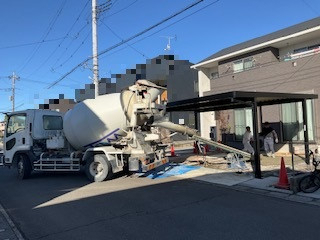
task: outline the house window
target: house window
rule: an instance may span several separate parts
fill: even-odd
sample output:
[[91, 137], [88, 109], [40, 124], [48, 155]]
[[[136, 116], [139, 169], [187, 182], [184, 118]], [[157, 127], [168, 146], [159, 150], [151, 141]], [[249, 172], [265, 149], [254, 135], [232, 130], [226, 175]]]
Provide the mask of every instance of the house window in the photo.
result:
[[320, 44], [318, 44], [310, 46], [297, 49], [294, 49], [293, 53], [295, 54], [297, 53], [301, 53], [311, 50], [316, 49], [320, 47]]
[[234, 63], [233, 61], [233, 68], [234, 72], [240, 72], [251, 68], [254, 67], [254, 61], [252, 57], [248, 57], [250, 58], [247, 58], [235, 61]]
[[210, 79], [215, 79], [219, 77], [219, 73], [217, 72], [212, 72], [210, 75]]
[[[283, 137], [285, 141], [304, 141], [303, 121], [302, 104], [303, 103], [299, 102], [297, 103], [292, 103], [282, 104], [282, 111], [283, 133]], [[309, 140], [314, 140], [315, 135], [314, 130], [314, 123], [313, 104], [312, 100], [307, 100], [307, 118], [308, 130]]]
[[243, 60], [237, 60], [239, 61], [235, 61], [233, 64], [233, 68], [234, 72], [239, 72], [243, 71]]
[[236, 140], [242, 140], [244, 134], [246, 130], [247, 125], [248, 126], [252, 129], [253, 129], [252, 116], [252, 110], [249, 108], [245, 108], [247, 109], [238, 109], [234, 111], [235, 117], [235, 134]]

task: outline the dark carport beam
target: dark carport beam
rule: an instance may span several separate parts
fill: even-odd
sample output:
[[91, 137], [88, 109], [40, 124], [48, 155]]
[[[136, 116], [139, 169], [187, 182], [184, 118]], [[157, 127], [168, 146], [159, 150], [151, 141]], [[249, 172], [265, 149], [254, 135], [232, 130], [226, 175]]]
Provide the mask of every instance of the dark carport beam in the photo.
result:
[[308, 100], [304, 99], [302, 102], [303, 118], [303, 125], [304, 135], [305, 153], [305, 161], [308, 165], [310, 163], [309, 150], [309, 144], [308, 127], [307, 110], [307, 106], [306, 101]]
[[260, 145], [259, 141], [258, 124], [258, 120], [257, 107], [257, 103], [255, 99], [254, 100], [252, 106], [253, 130], [254, 143], [255, 147], [254, 159], [254, 163], [255, 177], [257, 178], [261, 178], [262, 176], [261, 172], [260, 155]]

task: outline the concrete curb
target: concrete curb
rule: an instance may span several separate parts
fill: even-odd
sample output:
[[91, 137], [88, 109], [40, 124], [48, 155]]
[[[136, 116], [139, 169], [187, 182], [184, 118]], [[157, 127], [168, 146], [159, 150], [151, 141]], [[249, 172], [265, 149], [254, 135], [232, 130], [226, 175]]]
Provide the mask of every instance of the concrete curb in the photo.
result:
[[1, 204], [0, 205], [0, 212], [4, 217], [8, 223], [18, 240], [25, 240], [25, 239], [13, 222], [10, 217], [5, 210]]
[[280, 192], [279, 190], [275, 191], [250, 187], [239, 184], [233, 185], [234, 186], [229, 186], [217, 183], [214, 183], [197, 179], [195, 179], [189, 178], [188, 180], [196, 181], [197, 182], [201, 182], [205, 184], [210, 184], [218, 186], [218, 187], [230, 189], [237, 191], [250, 193], [268, 197], [281, 199], [287, 201], [295, 202], [305, 204], [312, 205], [320, 207], [320, 199], [316, 198], [309, 197], [297, 195], [297, 194], [285, 192]]

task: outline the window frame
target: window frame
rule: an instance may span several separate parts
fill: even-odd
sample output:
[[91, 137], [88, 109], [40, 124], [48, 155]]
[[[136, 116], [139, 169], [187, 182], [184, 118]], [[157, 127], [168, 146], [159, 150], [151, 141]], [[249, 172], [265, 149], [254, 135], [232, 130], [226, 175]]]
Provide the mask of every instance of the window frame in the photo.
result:
[[[233, 61], [233, 72], [236, 73], [248, 70], [254, 67], [254, 58], [252, 57], [246, 57], [248, 58], [244, 58], [239, 60]], [[238, 70], [237, 69], [236, 71], [234, 66], [237, 64], [238, 64], [240, 63], [242, 64], [242, 68]], [[251, 66], [249, 67], [245, 67], [245, 63], [246, 61], [251, 62]]]
[[[43, 129], [49, 131], [54, 130], [52, 131], [58, 130], [63, 130], [63, 120], [62, 116], [56, 115], [43, 115], [42, 117], [43, 125]], [[45, 122], [45, 118], [47, 117], [56, 118], [60, 118], [61, 120], [61, 129], [60, 128], [58, 129], [50, 129], [46, 128], [44, 122]]]
[[[308, 123], [308, 128], [309, 142], [316, 142], [317, 134], [316, 129], [317, 131], [316, 125], [315, 127], [316, 122], [315, 117], [315, 107], [314, 100], [310, 99], [308, 100], [312, 101], [309, 103], [311, 104], [310, 108], [312, 112], [310, 113], [311, 115], [312, 126], [311, 126]], [[285, 128], [284, 115], [284, 104], [281, 104], [281, 119], [282, 125], [283, 141], [291, 142], [300, 143], [304, 142], [304, 136], [302, 133], [302, 137], [300, 137], [299, 132], [301, 131], [303, 132], [303, 127], [298, 129], [298, 131], [296, 138], [298, 139], [293, 139], [294, 137], [291, 139], [287, 139]], [[302, 107], [297, 105], [300, 104], [298, 103], [302, 104], [302, 102], [295, 102], [291, 103], [285, 103], [288, 104], [294, 104], [295, 115], [295, 119], [297, 119], [299, 125], [299, 118], [302, 117], [303, 119], [303, 115], [301, 116], [299, 116], [299, 107]], [[314, 132], [313, 133], [312, 138], [314, 139], [310, 139], [310, 131]], [[308, 111], [308, 105], [307, 107], [306, 111]], [[312, 127], [312, 129], [309, 129], [310, 127]], [[308, 116], [308, 112], [307, 113], [307, 118]], [[310, 121], [309, 118], [308, 121]]]
[[[235, 141], [242, 141], [243, 137], [243, 134], [245, 133], [245, 129], [248, 125], [251, 129], [253, 129], [252, 114], [252, 109], [250, 108], [240, 108], [238, 109], [234, 109], [234, 131]], [[237, 134], [237, 128], [238, 130], [240, 125], [236, 125], [237, 121], [236, 118], [236, 111], [240, 111], [243, 112], [244, 116], [244, 125], [241, 125], [243, 130], [243, 133], [239, 134]], [[251, 120], [249, 115], [248, 117], [247, 115], [247, 111], [248, 111], [251, 110]]]
[[22, 130], [20, 131], [19, 132], [24, 131], [26, 129], [27, 115], [24, 113], [19, 113], [11, 115], [10, 115], [7, 120], [5, 129], [6, 131], [6, 138], [11, 136], [16, 133], [18, 132], [16, 132], [14, 132], [9, 134], [8, 129], [10, 127], [9, 125], [10, 119], [14, 118], [12, 117], [23, 116], [24, 118], [24, 126]]

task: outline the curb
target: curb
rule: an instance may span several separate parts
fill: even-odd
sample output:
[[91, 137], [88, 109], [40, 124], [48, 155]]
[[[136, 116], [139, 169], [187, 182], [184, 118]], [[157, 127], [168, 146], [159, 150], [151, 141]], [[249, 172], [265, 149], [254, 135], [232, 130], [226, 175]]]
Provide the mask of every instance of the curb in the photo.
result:
[[283, 192], [257, 188], [249, 187], [238, 184], [231, 186], [224, 185], [222, 184], [209, 182], [201, 180], [189, 178], [188, 180], [199, 182], [206, 184], [214, 185], [218, 187], [229, 189], [231, 189], [235, 191], [243, 192], [265, 196], [272, 198], [282, 199], [282, 200], [304, 204], [316, 206], [320, 207], [320, 199], [310, 197], [302, 196], [292, 193]]
[[5, 218], [11, 228], [18, 240], [25, 240], [25, 239], [13, 222], [10, 217], [5, 210], [1, 204], [0, 205], [0, 212]]

